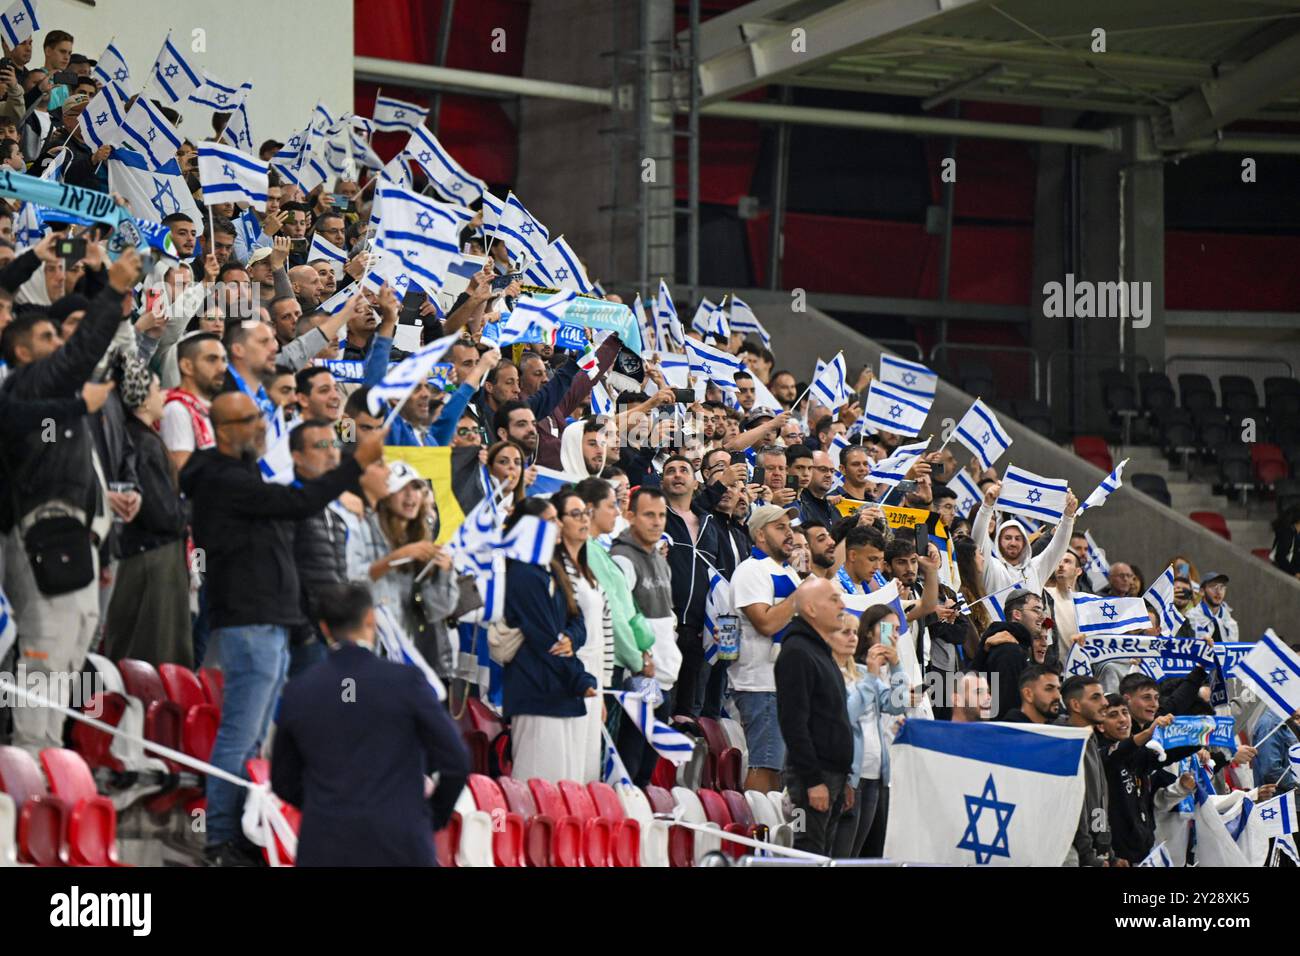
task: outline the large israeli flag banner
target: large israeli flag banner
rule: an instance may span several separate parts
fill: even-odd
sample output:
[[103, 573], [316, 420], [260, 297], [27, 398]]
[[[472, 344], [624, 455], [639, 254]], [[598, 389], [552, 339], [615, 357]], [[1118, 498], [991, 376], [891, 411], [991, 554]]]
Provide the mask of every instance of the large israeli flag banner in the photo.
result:
[[908, 719], [891, 747], [891, 818], [886, 837], [885, 856], [891, 860], [952, 865], [1061, 866], [1076, 830], [1084, 797], [1083, 754], [1091, 729], [1046, 725], [974, 724]]

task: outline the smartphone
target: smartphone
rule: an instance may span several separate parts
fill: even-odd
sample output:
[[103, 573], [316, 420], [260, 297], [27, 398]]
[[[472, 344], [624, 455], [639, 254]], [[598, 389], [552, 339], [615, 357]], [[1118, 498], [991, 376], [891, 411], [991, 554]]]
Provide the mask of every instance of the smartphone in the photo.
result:
[[923, 556], [928, 554], [930, 542], [928, 527], [924, 524], [917, 524], [914, 528], [916, 549], [918, 556]]
[[57, 254], [64, 260], [65, 264], [69, 268], [85, 257], [87, 245], [85, 238], [61, 238], [56, 244]]
[[752, 478], [752, 483], [760, 485], [765, 485], [765, 467], [761, 465], [756, 465], [754, 468]]
[[694, 389], [672, 388], [676, 403], [685, 404], [692, 404], [695, 400], [695, 393]]
[[145, 312], [152, 312], [163, 298], [164, 293], [162, 288], [154, 288], [146, 289], [144, 296], [144, 308]]
[[744, 451], [732, 451], [730, 457], [731, 464], [748, 464], [748, 460]]
[[14, 62], [8, 57], [0, 58], [0, 71], [7, 69], [16, 72], [16, 68]]
[[899, 491], [905, 496], [915, 490], [917, 484], [914, 480], [906, 479], [899, 482], [896, 488]]
[[290, 246], [291, 252], [305, 252], [307, 248], [307, 240], [304, 236], [300, 238], [290, 238]]
[[62, 85], [74, 88], [80, 80], [79, 74], [71, 70], [62, 70], [54, 73], [51, 78], [52, 85]]
[[793, 475], [788, 475], [786, 482], [786, 487], [797, 492], [800, 490], [800, 486], [798, 477]]
[[893, 647], [893, 638], [894, 624], [882, 621], [879, 625], [880, 643], [883, 647]]
[[348, 213], [353, 211], [351, 200], [346, 194], [330, 194], [333, 204], [335, 210], [342, 213]]
[[500, 292], [505, 290], [514, 281], [522, 279], [522, 274], [518, 273], [494, 276], [491, 285], [492, 292]]

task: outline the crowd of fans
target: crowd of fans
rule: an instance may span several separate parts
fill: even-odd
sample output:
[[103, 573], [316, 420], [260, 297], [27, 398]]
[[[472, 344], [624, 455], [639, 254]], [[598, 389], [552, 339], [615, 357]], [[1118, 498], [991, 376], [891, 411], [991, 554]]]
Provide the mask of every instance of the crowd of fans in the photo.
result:
[[[1173, 750], [1160, 762], [1142, 744], [1166, 714], [1212, 713], [1205, 670], [1156, 682], [1135, 661], [1062, 680], [1063, 665], [1078, 635], [1072, 597], [1080, 592], [1142, 597], [1149, 582], [1131, 562], [1095, 568], [1070, 495], [1062, 523], [1038, 528], [995, 511], [1000, 475], [944, 450], [919, 457], [900, 486], [872, 482], [873, 468], [905, 439], [862, 425], [859, 399], [829, 409], [807, 396], [808, 369], [790, 370], [753, 334], [714, 342], [746, 363], [733, 391], [707, 382], [702, 400], [683, 402], [660, 366], [666, 347], [629, 366], [617, 334], [596, 335], [582, 354], [542, 342], [499, 351], [487, 333], [526, 291], [509, 249], [470, 223], [461, 247], [484, 264], [446, 309], [421, 292], [365, 291], [369, 183], [344, 179], [306, 194], [273, 172], [257, 245], [237, 241], [232, 204], [203, 203], [189, 141], [178, 155], [204, 219], [168, 217], [174, 254], [149, 268], [132, 248], [110, 262], [99, 233], [51, 222], [43, 239], [15, 248], [16, 203], [0, 204], [0, 528], [3, 532], [3, 591], [13, 608], [17, 639], [1, 670], [79, 671], [89, 654], [223, 669], [226, 694], [211, 764], [235, 774], [266, 745], [282, 694], [295, 742], [307, 737], [313, 711], [294, 686], [374, 632], [371, 604], [388, 612], [457, 701], [469, 693], [497, 708], [507, 723], [514, 776], [585, 782], [603, 779], [606, 729], [633, 784], [648, 784], [659, 756], [610, 690], [643, 694], [659, 719], [732, 716], [744, 727], [748, 789], [785, 792], [807, 820], [794, 845], [836, 857], [881, 856], [889, 819], [890, 745], [903, 719], [1051, 721], [1095, 729], [1086, 758], [1087, 796], [1071, 865], [1136, 865], [1152, 850], [1157, 812], [1194, 789]], [[32, 62], [32, 40], [11, 49], [0, 72], [0, 161], [39, 174], [63, 146], [72, 151], [62, 181], [105, 190], [101, 153], [82, 144], [74, 117], [99, 87], [73, 37], [56, 29], [43, 35], [44, 65]], [[550, 565], [506, 561], [503, 627], [518, 631], [506, 663], [487, 665], [458, 622], [479, 603], [472, 576], [457, 573], [440, 515], [465, 513], [494, 491], [506, 512], [505, 533], [528, 516], [558, 525]], [[388, 429], [367, 393], [405, 352], [394, 347], [399, 327], [418, 323], [422, 342], [457, 332], [445, 375], [415, 388]], [[1176, 603], [1187, 619], [1179, 634], [1218, 643], [1238, 641], [1223, 574], [1204, 574], [1176, 555]], [[1248, 743], [1273, 729], [1266, 714], [1234, 753], [1201, 751], [1223, 788], [1269, 787], [1283, 775], [1294, 726], [1257, 752]], [[207, 856], [221, 865], [250, 862], [237, 786], [208, 779]], [[64, 716], [42, 707], [11, 708], [10, 741], [32, 752], [65, 744]], [[467, 771], [444, 704], [429, 724], [440, 736], [438, 806], [449, 809]], [[455, 502], [385, 447], [451, 447]], [[258, 465], [276, 421], [288, 421], [293, 482], [266, 482]], [[893, 585], [900, 599], [851, 614], [844, 599]], [[307, 252], [318, 235], [347, 253], [343, 273]], [[963, 470], [985, 497], [966, 514], [950, 482]], [[72, 233], [89, 239], [83, 258], [67, 263], [56, 244]], [[930, 540], [920, 552], [913, 526], [890, 520], [897, 511], [920, 513]], [[311, 763], [285, 737], [272, 764]], [[365, 371], [351, 382], [335, 376], [334, 359], [355, 359]], [[570, 483], [538, 495], [540, 472], [558, 472]], [[335, 315], [319, 306], [347, 288], [357, 290]], [[595, 386], [612, 396], [612, 412], [592, 414]], [[77, 76], [65, 95], [46, 96], [69, 71]], [[1018, 582], [1024, 586], [1000, 603], [981, 600]], [[854, 383], [861, 395], [873, 377], [865, 368]], [[287, 781], [281, 795], [302, 800], [302, 789]], [[1163, 633], [1154, 608], [1149, 636]]]

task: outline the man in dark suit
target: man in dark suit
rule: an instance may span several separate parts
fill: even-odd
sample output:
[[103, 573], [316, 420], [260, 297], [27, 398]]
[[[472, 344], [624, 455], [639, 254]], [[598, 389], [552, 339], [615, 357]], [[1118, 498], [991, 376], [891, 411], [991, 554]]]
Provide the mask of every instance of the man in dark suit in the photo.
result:
[[[333, 648], [328, 658], [289, 682], [283, 695], [272, 755], [272, 788], [278, 796], [302, 809], [297, 866], [436, 866], [433, 832], [446, 824], [468, 773], [468, 757], [454, 724], [419, 668], [378, 659], [371, 650], [375, 639], [375, 613], [369, 588], [355, 582], [322, 587], [317, 595], [315, 618]], [[431, 774], [438, 778], [430, 798]]]

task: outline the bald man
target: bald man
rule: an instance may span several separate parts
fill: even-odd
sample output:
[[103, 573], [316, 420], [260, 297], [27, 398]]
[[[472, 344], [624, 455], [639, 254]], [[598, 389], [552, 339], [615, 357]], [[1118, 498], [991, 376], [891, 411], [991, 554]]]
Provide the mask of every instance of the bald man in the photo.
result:
[[777, 715], [786, 750], [785, 783], [793, 805], [804, 813], [805, 826], [795, 836], [795, 848], [829, 856], [838, 822], [848, 797], [846, 783], [852, 767], [854, 748], [852, 729], [848, 718], [845, 681], [834, 659], [830, 642], [845, 606], [840, 591], [828, 580], [810, 576], [795, 592], [796, 615], [784, 634], [781, 652], [775, 664]]
[[291, 288], [301, 304], [304, 311], [311, 311], [317, 308], [321, 300], [322, 284], [320, 275], [313, 266], [305, 264], [291, 267], [288, 271]]
[[[219, 394], [210, 408], [216, 446], [193, 453], [180, 474], [180, 487], [192, 504], [194, 538], [206, 577], [211, 634], [225, 678], [222, 715], [210, 762], [228, 772], [243, 776], [246, 761], [258, 755], [287, 671], [289, 629], [303, 622], [298, 577], [292, 549], [294, 522], [315, 514], [345, 491], [359, 492], [359, 479], [366, 466], [382, 459], [382, 433], [369, 434], [358, 443], [354, 456], [320, 477], [287, 486], [265, 482], [257, 461], [266, 451], [267, 422], [254, 400], [242, 391]], [[241, 834], [242, 788], [209, 778], [207, 790], [207, 856], [214, 865], [249, 865], [255, 854]]]

